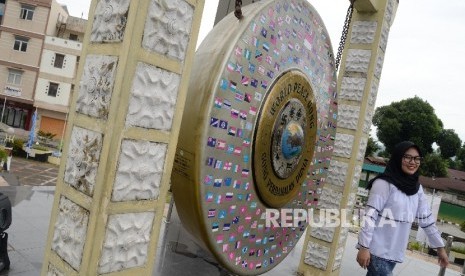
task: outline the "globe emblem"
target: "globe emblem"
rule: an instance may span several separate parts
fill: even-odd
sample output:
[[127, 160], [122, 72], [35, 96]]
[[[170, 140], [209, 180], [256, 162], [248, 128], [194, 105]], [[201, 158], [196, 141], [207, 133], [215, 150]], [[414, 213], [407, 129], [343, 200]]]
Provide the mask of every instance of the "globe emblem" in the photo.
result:
[[283, 131], [283, 134], [281, 140], [282, 152], [284, 157], [289, 160], [300, 155], [302, 151], [302, 147], [304, 143], [304, 133], [302, 127], [296, 121], [292, 121], [287, 124]]

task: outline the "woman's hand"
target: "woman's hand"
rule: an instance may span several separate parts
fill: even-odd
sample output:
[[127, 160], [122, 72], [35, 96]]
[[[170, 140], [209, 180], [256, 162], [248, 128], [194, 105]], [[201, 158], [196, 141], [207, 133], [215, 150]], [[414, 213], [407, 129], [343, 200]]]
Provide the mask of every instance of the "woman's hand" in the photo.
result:
[[357, 255], [357, 259], [356, 259], [360, 266], [365, 269], [367, 268], [370, 262], [370, 253], [368, 249], [366, 248], [360, 248]]
[[438, 262], [441, 267], [447, 267], [449, 263], [448, 257], [446, 252], [444, 248], [438, 248], [437, 250], [438, 258]]

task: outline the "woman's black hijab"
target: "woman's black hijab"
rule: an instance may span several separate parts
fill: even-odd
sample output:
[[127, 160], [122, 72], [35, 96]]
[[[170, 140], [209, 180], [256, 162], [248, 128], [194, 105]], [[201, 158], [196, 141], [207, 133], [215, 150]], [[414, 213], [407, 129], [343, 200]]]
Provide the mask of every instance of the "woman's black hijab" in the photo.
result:
[[383, 179], [397, 187], [402, 192], [409, 196], [416, 194], [419, 190], [420, 184], [418, 181], [419, 177], [418, 169], [412, 176], [407, 174], [402, 171], [402, 160], [404, 155], [407, 150], [411, 148], [415, 148], [419, 152], [420, 156], [422, 156], [421, 152], [418, 146], [412, 142], [408, 141], [403, 141], [405, 142], [398, 143], [395, 147], [384, 173], [377, 176], [368, 183], [367, 189], [371, 189], [373, 182], [377, 179]]

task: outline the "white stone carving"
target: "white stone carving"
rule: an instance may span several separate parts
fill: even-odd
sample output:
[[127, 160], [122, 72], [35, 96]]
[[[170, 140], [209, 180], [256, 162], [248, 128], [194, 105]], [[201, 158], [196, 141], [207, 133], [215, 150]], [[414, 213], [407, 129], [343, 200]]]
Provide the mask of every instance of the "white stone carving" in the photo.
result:
[[349, 49], [348, 51], [348, 55], [346, 61], [346, 66], [345, 70], [348, 72], [353, 72], [368, 73], [368, 69], [370, 61], [371, 55], [371, 50]]
[[109, 111], [109, 107], [113, 89], [118, 58], [115, 56], [110, 56], [88, 55], [86, 61], [80, 87], [80, 89], [76, 105], [77, 112], [101, 119], [107, 119]]
[[96, 178], [99, 160], [102, 146], [102, 134], [78, 127], [74, 127], [72, 133], [70, 147], [66, 163], [64, 177], [64, 181], [76, 189], [90, 196], [93, 196], [93, 194]]
[[65, 276], [65, 274], [60, 271], [54, 266], [51, 264], [49, 264], [47, 274], [47, 276]]
[[65, 261], [76, 270], [79, 271], [81, 263], [84, 245], [86, 238], [89, 215], [88, 211], [62, 196], [60, 200], [57, 219], [55, 225], [51, 248]]
[[129, 104], [129, 108], [126, 119], [126, 126], [135, 126], [152, 129], [167, 130], [171, 130], [180, 81], [180, 75], [149, 65], [143, 63], [139, 63], [136, 69], [132, 87], [132, 92]]
[[381, 32], [380, 37], [380, 47], [383, 51], [384, 52], [386, 51], [388, 38], [389, 36], [390, 29], [390, 25], [385, 21], [384, 21]]
[[336, 251], [334, 264], [333, 265], [332, 271], [334, 271], [340, 268], [342, 261], [342, 259], [344, 251], [344, 247], [339, 247]]
[[381, 51], [380, 50], [377, 58], [376, 65], [374, 72], [375, 77], [380, 78], [383, 66], [384, 60], [384, 52]]
[[365, 87], [366, 82], [366, 78], [362, 78], [344, 77], [342, 81], [341, 88], [341, 90], [339, 94], [340, 99], [343, 99], [356, 101], [361, 102], [363, 95]]
[[[317, 239], [322, 240], [329, 242], [332, 242], [334, 237], [334, 235], [336, 228], [334, 227], [322, 226], [324, 227], [315, 227], [313, 226], [309, 229], [311, 229], [311, 236]], [[315, 218], [314, 220], [316, 224], [319, 224], [320, 223], [318, 218]]]
[[324, 187], [319, 199], [318, 206], [317, 204], [318, 209], [339, 209], [342, 198], [342, 193], [337, 191], [332, 190], [326, 187], [326, 186]]
[[387, 4], [387, 5], [385, 13], [385, 20], [391, 27], [393, 20], [393, 15], [395, 15], [397, 8], [398, 4], [398, 0], [389, 0]]
[[351, 209], [355, 204], [356, 200], [356, 194], [354, 193], [350, 193], [348, 198], [347, 207], [347, 208]]
[[360, 144], [357, 156], [357, 160], [360, 161], [362, 161], [364, 158], [364, 156], [366, 149], [368, 141], [368, 139], [366, 138], [361, 138], [360, 140]]
[[357, 128], [358, 122], [360, 115], [360, 107], [356, 106], [340, 104], [339, 107], [338, 111], [338, 115], [337, 126], [343, 128], [351, 129], [356, 130]]
[[112, 196], [112, 201], [147, 200], [157, 199], [159, 195], [159, 191], [164, 165], [167, 148], [166, 144], [156, 143], [145, 141], [124, 140], [122, 143]]
[[369, 105], [374, 107], [376, 102], [378, 90], [379, 83], [378, 82], [375, 78], [372, 83], [370, 92], [369, 99], [368, 103]]
[[322, 270], [326, 270], [330, 252], [330, 248], [327, 247], [313, 242], [309, 242], [306, 250], [305, 253], [304, 263]]
[[91, 42], [121, 42], [123, 39], [126, 26], [130, 0], [99, 0], [95, 12], [94, 20], [90, 37]]
[[355, 21], [352, 28], [351, 41], [349, 41], [353, 44], [369, 44], [373, 43], [376, 32], [377, 26], [377, 22], [375, 21]]
[[364, 125], [362, 130], [364, 134], [368, 135], [369, 134], [372, 123], [372, 118], [374, 114], [374, 110], [372, 106], [367, 106], [367, 109], [365, 117]]
[[353, 146], [354, 141], [354, 137], [355, 136], [346, 134], [336, 133], [336, 136], [334, 149], [333, 154], [340, 157], [350, 158]]
[[333, 159], [330, 162], [330, 166], [328, 171], [328, 175], [327, 177], [328, 183], [338, 186], [343, 187], [344, 185], [347, 174], [348, 168], [348, 164], [344, 162], [337, 161]]
[[194, 9], [185, 0], [151, 0], [147, 18], [146, 19], [142, 44], [142, 47], [149, 51], [155, 52], [173, 59], [184, 61], [190, 34]]
[[352, 185], [351, 189], [353, 190], [357, 188], [358, 187], [361, 175], [361, 173], [362, 167], [360, 165], [356, 165], [354, 171], [354, 173]]
[[148, 248], [155, 213], [151, 212], [142, 212], [140, 213], [118, 214], [109, 216], [101, 258], [99, 264], [99, 274], [121, 271], [130, 268], [144, 266], [147, 260]]
[[349, 231], [349, 227], [342, 227], [340, 233], [339, 241], [338, 246], [340, 247], [342, 246], [343, 248], [345, 244], [348, 236]]

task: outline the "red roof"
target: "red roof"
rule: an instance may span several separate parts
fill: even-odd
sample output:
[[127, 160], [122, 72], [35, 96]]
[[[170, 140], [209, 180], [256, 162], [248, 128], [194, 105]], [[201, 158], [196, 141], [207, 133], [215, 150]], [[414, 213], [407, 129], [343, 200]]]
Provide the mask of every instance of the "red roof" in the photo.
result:
[[445, 191], [456, 191], [465, 193], [465, 172], [449, 169], [448, 170], [448, 177], [434, 177], [436, 178], [421, 176], [419, 180], [422, 185], [427, 188]]

